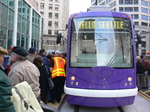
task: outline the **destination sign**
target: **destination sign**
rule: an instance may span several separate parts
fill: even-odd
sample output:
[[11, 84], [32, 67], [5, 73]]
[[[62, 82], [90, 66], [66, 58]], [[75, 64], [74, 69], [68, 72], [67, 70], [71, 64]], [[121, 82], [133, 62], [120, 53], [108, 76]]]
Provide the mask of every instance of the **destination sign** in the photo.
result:
[[78, 25], [80, 29], [124, 29], [124, 23], [125, 25], [124, 21], [78, 21]]

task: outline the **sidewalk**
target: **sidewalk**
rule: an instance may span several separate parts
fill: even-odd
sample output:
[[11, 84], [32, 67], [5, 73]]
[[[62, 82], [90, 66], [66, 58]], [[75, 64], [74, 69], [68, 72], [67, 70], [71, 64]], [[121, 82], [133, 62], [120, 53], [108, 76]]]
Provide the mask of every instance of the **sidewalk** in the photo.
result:
[[150, 77], [149, 75], [148, 82], [148, 89], [142, 89], [137, 93], [140, 95], [146, 99], [146, 100], [150, 101]]
[[62, 98], [59, 104], [58, 102], [57, 104], [57, 102], [53, 104], [54, 103], [48, 103], [48, 105], [53, 107], [58, 108], [61, 103], [65, 95], [66, 94], [62, 94]]

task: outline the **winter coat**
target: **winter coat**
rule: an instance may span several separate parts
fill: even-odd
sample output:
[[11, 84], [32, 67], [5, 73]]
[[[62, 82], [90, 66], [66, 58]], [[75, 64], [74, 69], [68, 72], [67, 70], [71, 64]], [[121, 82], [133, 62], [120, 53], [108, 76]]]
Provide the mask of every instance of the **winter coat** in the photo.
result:
[[49, 67], [50, 66], [49, 63], [48, 59], [44, 54], [40, 54], [43, 59], [45, 65]]
[[33, 61], [36, 55], [32, 54], [29, 54], [27, 57], [29, 61], [33, 63]]
[[12, 101], [11, 100], [11, 94], [12, 96], [11, 90], [12, 88], [9, 80], [6, 74], [1, 70], [0, 71], [0, 112], [15, 112], [14, 106]]
[[27, 60], [23, 61], [18, 61], [13, 64], [10, 68], [10, 72], [9, 72], [8, 76], [11, 82], [12, 86], [16, 86], [15, 85], [24, 81], [27, 81], [28, 83], [31, 87], [36, 97], [39, 97], [40, 93], [39, 83], [39, 79], [40, 73], [38, 69], [34, 64]]
[[46, 67], [44, 64], [43, 66], [42, 66], [38, 68], [40, 72], [40, 76], [39, 80], [40, 84], [41, 93], [48, 93], [49, 90], [48, 81], [47, 79], [49, 75], [47, 72]]
[[143, 63], [137, 63], [136, 66], [136, 73], [139, 74], [144, 73], [144, 67]]

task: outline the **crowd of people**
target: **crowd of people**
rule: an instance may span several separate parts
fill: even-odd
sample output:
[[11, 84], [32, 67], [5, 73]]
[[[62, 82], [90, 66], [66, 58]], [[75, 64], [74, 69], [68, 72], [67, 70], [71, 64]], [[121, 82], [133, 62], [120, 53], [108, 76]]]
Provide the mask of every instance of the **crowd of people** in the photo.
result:
[[[60, 103], [63, 91], [64, 84], [65, 82], [66, 72], [65, 67], [66, 69], [66, 64], [65, 53], [56, 52], [54, 53], [49, 54], [44, 50], [46, 49], [40, 49], [38, 54], [35, 47], [31, 47], [28, 52], [22, 47], [18, 46], [14, 46], [12, 50], [8, 51], [0, 47], [0, 78], [0, 88], [3, 93], [2, 94], [2, 98], [0, 95], [0, 112], [2, 108], [3, 110], [4, 108], [5, 112], [10, 112], [9, 109], [12, 112], [15, 112], [14, 105], [13, 107], [13, 102], [11, 102], [11, 95], [12, 95], [11, 91], [12, 87], [24, 81], [26, 81], [31, 87], [34, 94], [38, 101], [43, 101], [46, 105], [48, 102], [48, 96], [50, 97], [49, 101], [52, 103]], [[47, 78], [49, 77], [53, 78], [52, 79], [54, 84], [54, 88], [50, 90]], [[46, 69], [48, 69], [48, 73]]]
[[138, 90], [144, 89], [148, 89], [149, 85], [148, 83], [149, 79], [150, 71], [150, 57], [146, 56], [142, 57], [144, 56], [137, 56], [136, 59], [136, 75], [137, 73], [136, 77], [137, 81], [136, 80], [137, 84]]
[[[55, 52], [49, 54], [44, 50], [46, 49], [40, 49], [38, 54], [35, 47], [31, 47], [28, 52], [22, 47], [18, 46], [14, 46], [12, 50], [8, 51], [0, 47], [0, 88], [1, 92], [0, 101], [0, 111], [11, 112], [15, 112], [15, 109], [11, 100], [11, 95], [12, 95], [11, 91], [12, 87], [24, 81], [26, 81], [31, 87], [34, 94], [38, 101], [42, 101], [46, 104], [47, 104], [49, 100], [51, 103], [60, 103], [63, 91], [64, 83], [65, 83], [66, 71], [66, 57], [65, 59], [66, 54], [65, 53]], [[150, 73], [150, 57], [145, 56], [145, 57], [141, 56], [137, 56], [136, 59], [136, 63], [137, 84], [138, 90], [144, 89], [148, 89], [148, 81]], [[51, 77], [53, 81], [54, 84], [54, 88], [50, 90], [48, 84], [48, 82], [47, 77]], [[50, 99], [47, 99], [49, 95]], [[47, 73], [47, 69], [48, 67], [48, 71]]]

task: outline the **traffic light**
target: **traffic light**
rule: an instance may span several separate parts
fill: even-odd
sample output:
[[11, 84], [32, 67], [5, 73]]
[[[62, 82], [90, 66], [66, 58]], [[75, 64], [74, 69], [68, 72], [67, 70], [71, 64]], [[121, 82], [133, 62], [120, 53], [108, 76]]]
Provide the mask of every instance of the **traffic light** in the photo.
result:
[[61, 42], [61, 33], [57, 33], [57, 37], [56, 44], [62, 43]]

